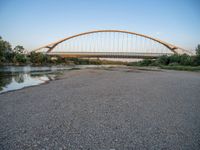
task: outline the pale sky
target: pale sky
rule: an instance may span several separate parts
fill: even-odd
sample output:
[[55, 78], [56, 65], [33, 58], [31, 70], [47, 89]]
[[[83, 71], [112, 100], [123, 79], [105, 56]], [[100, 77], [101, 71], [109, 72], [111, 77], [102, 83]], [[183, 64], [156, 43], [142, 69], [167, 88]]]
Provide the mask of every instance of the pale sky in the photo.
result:
[[126, 30], [140, 33], [155, 37], [170, 43], [189, 50], [194, 50], [198, 43], [200, 45], [200, 8], [199, 10], [200, 0], [119, 0], [0, 0], [0, 36], [11, 43], [13, 47], [17, 45], [21, 45], [31, 50], [60, 39], [77, 33], [99, 29], [115, 29]]

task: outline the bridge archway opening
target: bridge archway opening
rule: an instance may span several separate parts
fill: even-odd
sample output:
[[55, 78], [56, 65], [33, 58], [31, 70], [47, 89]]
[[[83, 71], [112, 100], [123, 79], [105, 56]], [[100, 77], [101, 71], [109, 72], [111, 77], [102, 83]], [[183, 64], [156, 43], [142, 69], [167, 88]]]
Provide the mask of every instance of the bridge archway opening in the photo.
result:
[[50, 54], [71, 55], [88, 55], [93, 56], [97, 55], [101, 56], [105, 55], [106, 56], [117, 55], [122, 56], [120, 55], [127, 56], [142, 55], [151, 56], [172, 55], [172, 54], [177, 53], [179, 48], [175, 46], [162, 41], [158, 39], [153, 38], [146, 35], [136, 33], [132, 32], [116, 30], [100, 30], [96, 31], [86, 32], [65, 38], [53, 43], [52, 43], [35, 50], [42, 52]]

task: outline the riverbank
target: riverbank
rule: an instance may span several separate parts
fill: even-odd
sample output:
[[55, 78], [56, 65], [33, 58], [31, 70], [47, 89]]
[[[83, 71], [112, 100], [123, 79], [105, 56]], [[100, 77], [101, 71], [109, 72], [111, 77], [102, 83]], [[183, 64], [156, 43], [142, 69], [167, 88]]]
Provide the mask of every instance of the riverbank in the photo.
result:
[[58, 76], [64, 72], [69, 72], [69, 71], [82, 69], [89, 68], [99, 68], [104, 67], [108, 68], [111, 66], [117, 66], [115, 65], [68, 65], [66, 66], [38, 66], [40, 67], [32, 66], [10, 66], [0, 67], [0, 94], [3, 93], [24, 88], [41, 84], [45, 83], [49, 81], [55, 80]]
[[134, 67], [134, 65], [130, 67], [136, 68], [141, 70], [145, 68], [145, 69], [150, 70], [153, 68], [156, 68], [160, 70], [168, 70], [183, 71], [189, 71], [196, 72], [200, 72], [200, 66], [167, 66], [163, 65], [159, 66], [139, 66], [135, 65]]
[[183, 72], [157, 69], [153, 70], [149, 70], [124, 67], [111, 67], [107, 68], [73, 70], [65, 73], [56, 80], [37, 86], [6, 93], [0, 95], [0, 143], [1, 149], [198, 149], [200, 136], [199, 132], [200, 120], [200, 103], [199, 99], [200, 95], [200, 74], [195, 72]]
[[200, 70], [200, 66], [160, 66], [161, 69], [175, 70], [186, 71], [194, 71], [199, 72]]

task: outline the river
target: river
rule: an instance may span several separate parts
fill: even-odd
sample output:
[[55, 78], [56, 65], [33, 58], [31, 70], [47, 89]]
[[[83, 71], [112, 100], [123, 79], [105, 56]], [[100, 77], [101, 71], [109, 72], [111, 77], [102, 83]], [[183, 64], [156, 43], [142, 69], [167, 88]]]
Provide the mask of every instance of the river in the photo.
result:
[[93, 65], [88, 65], [76, 66], [72, 65], [74, 66], [59, 66], [43, 67], [23, 66], [8, 66], [0, 67], [0, 93], [2, 93], [19, 89], [26, 87], [37, 85], [53, 80], [55, 80], [58, 75], [63, 73], [63, 71], [69, 71], [75, 69], [79, 69], [91, 67], [98, 67]]

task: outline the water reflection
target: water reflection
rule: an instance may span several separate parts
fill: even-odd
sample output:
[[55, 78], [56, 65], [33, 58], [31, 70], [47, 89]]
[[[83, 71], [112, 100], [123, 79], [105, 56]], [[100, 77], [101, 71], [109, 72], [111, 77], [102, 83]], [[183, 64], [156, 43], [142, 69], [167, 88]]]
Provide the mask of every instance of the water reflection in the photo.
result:
[[[100, 67], [104, 67], [104, 65], [99, 66], [93, 65], [84, 65], [80, 66], [60, 66], [42, 67], [22, 66], [10, 66], [0, 67], [0, 93], [4, 93], [5, 92], [14, 90], [19, 89], [30, 86], [41, 84], [51, 80], [54, 80], [58, 74], [64, 71], [68, 70], [68, 71], [76, 69], [93, 68]], [[108, 67], [111, 66], [113, 65], [109, 65]]]
[[7, 76], [6, 73], [4, 77], [4, 75], [1, 71], [0, 73], [0, 91], [4, 90], [3, 89], [3, 87], [4, 87], [11, 83], [12, 81], [12, 76]]
[[14, 90], [19, 89], [30, 86], [41, 84], [51, 80], [54, 80], [57, 74], [62, 70], [66, 69], [67, 68], [51, 67], [32, 67], [28, 66], [24, 67], [14, 67], [10, 66], [8, 67], [1, 67], [0, 70], [0, 93], [4, 93], [5, 92]]
[[[15, 82], [19, 83], [23, 83], [24, 82], [24, 78], [25, 74], [19, 74], [15, 76], [14, 77]], [[27, 74], [26, 73], [26, 75], [27, 75]]]
[[1, 93], [5, 92], [19, 89], [30, 86], [41, 84], [46, 82], [50, 80], [54, 80], [56, 76], [55, 74], [41, 74], [35, 75], [37, 74], [23, 73], [16, 73], [18, 74], [8, 73], [4, 74], [0, 73], [0, 93]]

